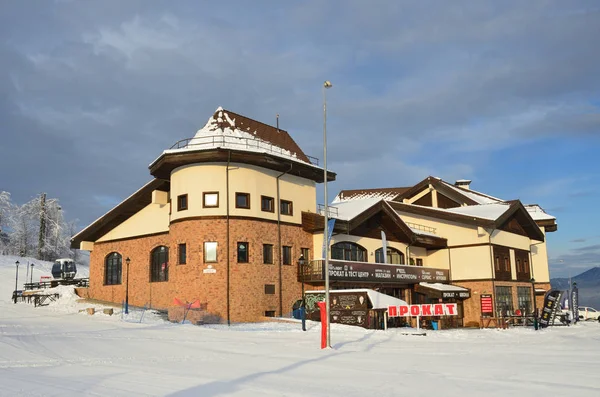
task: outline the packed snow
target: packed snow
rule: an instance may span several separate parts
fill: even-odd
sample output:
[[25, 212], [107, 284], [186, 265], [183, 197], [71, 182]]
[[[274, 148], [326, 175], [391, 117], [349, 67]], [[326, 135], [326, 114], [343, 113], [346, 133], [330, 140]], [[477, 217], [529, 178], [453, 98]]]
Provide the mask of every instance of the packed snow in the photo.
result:
[[[15, 285], [15, 260], [35, 262], [33, 279], [49, 274], [51, 264], [30, 259], [0, 256], [0, 396], [346, 396], [466, 396], [547, 395], [600, 396], [600, 359], [600, 324], [593, 322], [538, 331], [528, 328], [475, 330], [471, 329], [428, 331], [426, 336], [405, 335], [401, 329], [376, 331], [334, 324], [331, 332], [332, 349], [320, 350], [320, 324], [308, 321], [308, 331], [302, 333], [299, 322], [198, 326], [165, 322], [157, 313], [134, 311], [126, 318], [117, 306], [113, 316], [102, 314], [89, 315], [82, 309], [110, 307], [99, 303], [79, 301], [70, 288], [60, 287], [61, 298], [47, 306], [33, 308], [32, 304], [11, 302], [11, 295]], [[19, 271], [20, 285], [25, 281]]]

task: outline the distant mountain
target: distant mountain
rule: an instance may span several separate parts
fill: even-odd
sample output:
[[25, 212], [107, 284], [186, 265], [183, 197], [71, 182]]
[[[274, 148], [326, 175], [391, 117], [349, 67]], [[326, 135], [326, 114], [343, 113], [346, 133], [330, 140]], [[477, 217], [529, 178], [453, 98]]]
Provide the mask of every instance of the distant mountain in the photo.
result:
[[[572, 282], [577, 284], [580, 293], [579, 302], [580, 306], [590, 306], [600, 310], [600, 267], [594, 267], [576, 276], [572, 277]], [[569, 290], [569, 278], [554, 278], [550, 280], [552, 288], [564, 290]]]

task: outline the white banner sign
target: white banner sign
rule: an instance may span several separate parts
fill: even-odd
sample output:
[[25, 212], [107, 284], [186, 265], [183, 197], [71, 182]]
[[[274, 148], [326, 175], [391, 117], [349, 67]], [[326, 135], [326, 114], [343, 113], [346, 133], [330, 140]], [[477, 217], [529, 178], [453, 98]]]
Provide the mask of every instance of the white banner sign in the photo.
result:
[[457, 303], [446, 303], [444, 304], [430, 304], [418, 305], [388, 306], [388, 315], [389, 317], [434, 316], [457, 316]]

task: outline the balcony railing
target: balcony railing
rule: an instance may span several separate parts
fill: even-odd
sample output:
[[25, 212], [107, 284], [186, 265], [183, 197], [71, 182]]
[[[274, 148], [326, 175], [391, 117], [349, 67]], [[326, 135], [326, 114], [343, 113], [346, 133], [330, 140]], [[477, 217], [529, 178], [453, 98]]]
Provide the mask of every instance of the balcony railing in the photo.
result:
[[429, 233], [436, 234], [436, 228], [431, 227], [423, 225], [410, 222], [406, 222], [407, 226], [408, 226], [413, 229], [420, 230]]
[[[329, 275], [330, 281], [352, 283], [364, 283], [362, 282], [385, 283], [412, 284], [422, 282], [449, 282], [449, 270], [424, 267], [420, 267], [407, 265], [397, 265], [336, 260], [329, 260]], [[317, 284], [324, 282], [325, 278], [325, 261], [321, 259], [311, 261], [303, 266], [298, 266], [298, 281], [302, 282]]]
[[[333, 206], [328, 206], [328, 218], [339, 218], [339, 211], [337, 207]], [[325, 208], [324, 204], [318, 204], [317, 208], [317, 212], [319, 215], [324, 216], [325, 212]]]
[[[298, 158], [288, 150], [284, 149], [269, 142], [257, 139], [220, 135], [213, 136], [203, 136], [184, 139], [176, 142], [169, 150], [182, 149], [192, 149], [205, 150], [220, 147], [225, 147], [233, 149], [256, 151], [263, 151], [285, 157], [290, 158]], [[319, 165], [318, 159], [314, 157], [306, 155], [312, 165]], [[299, 157], [298, 160], [302, 161]]]

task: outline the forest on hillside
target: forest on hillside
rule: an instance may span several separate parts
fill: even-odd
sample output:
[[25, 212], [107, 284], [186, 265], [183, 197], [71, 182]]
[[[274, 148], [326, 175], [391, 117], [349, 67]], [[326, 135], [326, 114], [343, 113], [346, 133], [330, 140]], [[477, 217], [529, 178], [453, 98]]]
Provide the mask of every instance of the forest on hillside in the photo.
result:
[[63, 214], [63, 210], [57, 198], [48, 198], [44, 192], [28, 202], [20, 205], [11, 201], [11, 193], [4, 191], [0, 191], [0, 255], [11, 255], [26, 256], [51, 261], [58, 258], [69, 257], [77, 260], [78, 250], [70, 250], [70, 237], [76, 233], [76, 221], [67, 222]]

